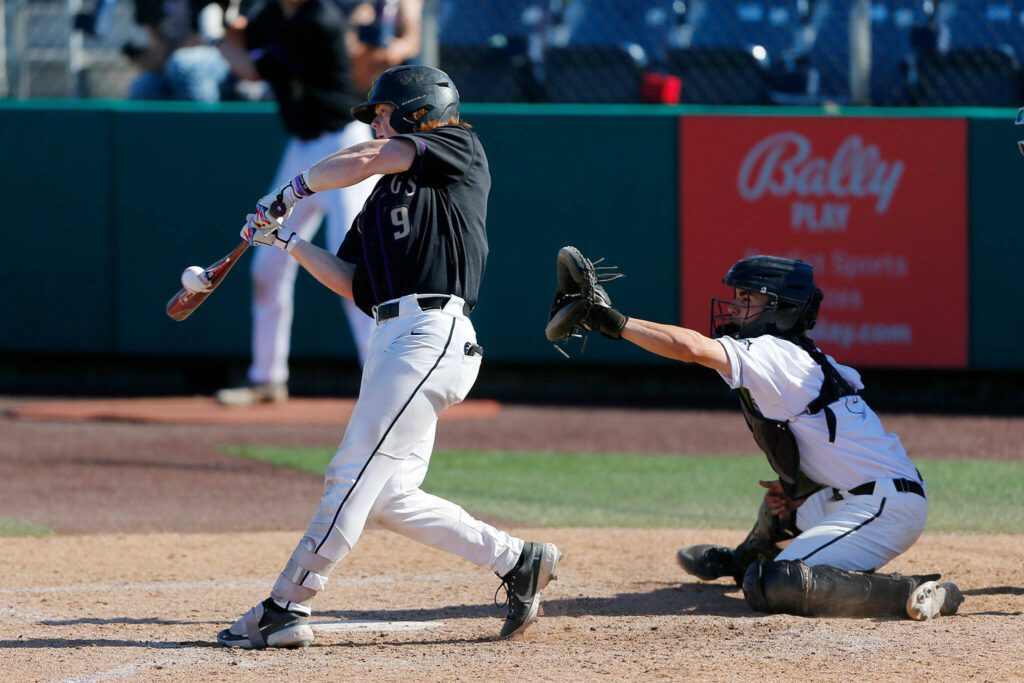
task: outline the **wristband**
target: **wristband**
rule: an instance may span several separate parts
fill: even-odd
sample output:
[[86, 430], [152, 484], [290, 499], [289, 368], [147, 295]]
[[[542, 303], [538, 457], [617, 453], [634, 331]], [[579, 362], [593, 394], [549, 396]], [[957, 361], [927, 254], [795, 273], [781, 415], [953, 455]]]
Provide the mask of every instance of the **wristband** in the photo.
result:
[[297, 199], [305, 198], [315, 193], [309, 186], [306, 177], [308, 171], [305, 171], [293, 178], [290, 184]]

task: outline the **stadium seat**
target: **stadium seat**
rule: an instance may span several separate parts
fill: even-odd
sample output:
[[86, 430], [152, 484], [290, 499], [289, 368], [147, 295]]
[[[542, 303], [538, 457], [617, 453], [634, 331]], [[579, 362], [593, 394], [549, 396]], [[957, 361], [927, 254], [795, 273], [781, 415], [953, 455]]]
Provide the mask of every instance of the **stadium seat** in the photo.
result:
[[570, 47], [550, 48], [546, 51], [544, 60], [546, 77], [545, 85], [548, 99], [555, 102], [592, 103], [632, 103], [640, 101], [641, 84], [643, 71], [636, 59], [625, 50], [616, 46], [593, 46], [589, 47]]
[[667, 71], [682, 80], [681, 103], [720, 104], [765, 104], [769, 102], [768, 75], [748, 50], [720, 48], [712, 49], [689, 48], [669, 50], [667, 57]]
[[917, 103], [925, 105], [941, 105], [1018, 106], [1021, 99], [1021, 81], [1020, 60], [1024, 30], [1024, 3], [1020, 0], [944, 0], [937, 6], [937, 21], [939, 29], [938, 52], [921, 59], [918, 71]]
[[703, 0], [695, 4], [690, 12], [692, 28], [692, 41], [689, 47], [704, 48], [751, 49], [757, 46], [763, 47], [769, 59], [778, 60], [785, 53], [792, 51], [798, 42], [802, 19], [806, 11], [803, 3], [798, 0]]
[[917, 44], [916, 36], [929, 30], [929, 24], [932, 17], [921, 0], [886, 0], [873, 2], [871, 10], [871, 100], [874, 105], [906, 105], [911, 103], [910, 81], [916, 79]]
[[1024, 41], [1024, 3], [1019, 0], [943, 0], [938, 3], [936, 12], [940, 31], [940, 51], [982, 49], [999, 49], [1020, 57], [1019, 51]]
[[516, 41], [523, 42], [531, 31], [531, 18], [542, 11], [539, 0], [440, 0], [438, 21], [439, 43], [449, 45], [488, 45], [501, 47]]
[[999, 49], [973, 50], [952, 50], [944, 54], [940, 53], [924, 56], [920, 60], [918, 68], [917, 104], [928, 106], [982, 106], [1017, 107], [1024, 99], [1019, 64], [1015, 58]]
[[671, 49], [666, 57], [668, 71], [683, 80], [682, 101], [690, 103], [727, 104], [756, 104], [769, 102], [770, 81], [780, 81], [791, 73], [806, 3], [799, 0], [695, 0], [686, 16], [691, 30], [688, 45]]
[[638, 57], [637, 46], [642, 50], [642, 59], [649, 63], [656, 63], [661, 59], [669, 42], [669, 37], [680, 15], [674, 0], [589, 0], [574, 0], [567, 5], [564, 18], [565, 38], [559, 46], [619, 47]]
[[487, 46], [461, 45], [452, 46], [441, 44], [439, 51], [440, 66], [456, 83], [462, 100], [476, 102], [514, 102], [535, 99], [527, 96], [528, 84], [532, 78], [529, 63], [524, 54], [518, 54], [506, 48]]
[[529, 55], [531, 43], [544, 20], [545, 12], [538, 0], [441, 0], [438, 21], [440, 67], [448, 73], [458, 85], [462, 97], [468, 101], [509, 102], [537, 99], [535, 81]]
[[844, 101], [850, 97], [850, 11], [853, 0], [819, 0], [815, 3], [811, 18], [811, 41], [808, 53], [808, 60], [811, 68], [816, 77], [816, 83], [812, 82], [812, 92], [823, 98]]

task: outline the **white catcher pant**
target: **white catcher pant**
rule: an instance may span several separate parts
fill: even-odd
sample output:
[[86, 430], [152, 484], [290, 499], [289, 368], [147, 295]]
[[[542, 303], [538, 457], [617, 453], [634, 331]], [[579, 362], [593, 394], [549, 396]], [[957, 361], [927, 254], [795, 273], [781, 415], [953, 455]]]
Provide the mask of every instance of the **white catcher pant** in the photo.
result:
[[[293, 296], [298, 263], [282, 250], [261, 248], [255, 250], [252, 265], [253, 298], [252, 363], [248, 372], [249, 383], [287, 382], [292, 319], [294, 307]], [[306, 241], [311, 241], [325, 217], [327, 226], [326, 243], [328, 251], [336, 252], [376, 182], [376, 176], [348, 188], [317, 193], [297, 203], [286, 225]], [[340, 131], [326, 133], [315, 140], [303, 141], [292, 137], [288, 143], [269, 192], [273, 192], [321, 159], [349, 146], [372, 139], [372, 128], [360, 122], [353, 122]], [[359, 310], [350, 299], [342, 299], [361, 364], [365, 362], [368, 340], [376, 322]]]
[[463, 300], [454, 296], [443, 310], [420, 311], [415, 294], [400, 299], [400, 315], [378, 325], [371, 338], [359, 396], [343, 439], [327, 470], [324, 495], [303, 539], [276, 584], [271, 596], [281, 602], [307, 603], [325, 585], [330, 569], [355, 546], [369, 517], [401, 535], [456, 555], [503, 576], [513, 568], [522, 550], [523, 541], [472, 517], [461, 506], [419, 490], [430, 461], [438, 416], [449, 407], [463, 401], [474, 383], [480, 368], [481, 355], [465, 355], [467, 345], [476, 343], [476, 333], [469, 319], [462, 314]]
[[837, 500], [831, 488], [824, 489], [811, 496], [797, 510], [797, 527], [803, 532], [785, 547], [775, 560], [800, 560], [809, 565], [826, 565], [850, 571], [866, 571], [879, 569], [896, 557], [907, 551], [917, 540], [925, 528], [928, 506], [926, 499], [914, 493], [897, 491], [891, 480], [878, 480], [873, 495], [850, 496], [845, 490], [838, 493], [844, 498]]

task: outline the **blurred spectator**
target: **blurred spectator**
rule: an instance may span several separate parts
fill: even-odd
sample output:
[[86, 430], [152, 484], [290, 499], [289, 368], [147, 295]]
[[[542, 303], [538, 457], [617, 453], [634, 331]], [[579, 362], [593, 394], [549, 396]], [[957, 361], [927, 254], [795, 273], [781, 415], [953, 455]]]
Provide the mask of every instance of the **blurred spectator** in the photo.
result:
[[228, 7], [227, 0], [136, 0], [136, 21], [147, 28], [148, 44], [142, 47], [131, 44], [125, 45], [124, 52], [142, 72], [130, 86], [128, 96], [132, 99], [170, 99], [215, 102], [220, 100], [229, 80], [230, 70], [227, 62], [212, 41], [223, 36], [225, 11]]
[[349, 15], [350, 31], [348, 35], [348, 49], [352, 59], [352, 70], [356, 87], [359, 92], [368, 92], [377, 76], [389, 68], [411, 61], [421, 53], [421, 23], [423, 4], [422, 0], [374, 0], [355, 3]]
[[[336, 0], [269, 0], [246, 16], [236, 17], [220, 46], [236, 77], [250, 81], [265, 80], [270, 86], [278, 103], [279, 113], [290, 136], [270, 191], [276, 191], [294, 177], [295, 169], [303, 169], [338, 151], [373, 138], [371, 127], [354, 119], [350, 108], [364, 99], [355, 93], [346, 36], [350, 33], [342, 4]], [[253, 297], [252, 360], [245, 385], [218, 391], [216, 399], [226, 405], [245, 405], [286, 400], [294, 287], [298, 264], [280, 249], [259, 249], [252, 259]], [[336, 252], [376, 182], [376, 177], [337, 192], [317, 193], [297, 205], [286, 226], [310, 242], [324, 221], [327, 227], [326, 244], [331, 253]], [[342, 301], [361, 363], [365, 359], [369, 336], [376, 323], [347, 299]]]
[[104, 37], [109, 31], [114, 10], [118, 0], [98, 0], [92, 10], [84, 10], [75, 16], [73, 25], [75, 29], [81, 30], [93, 37]]

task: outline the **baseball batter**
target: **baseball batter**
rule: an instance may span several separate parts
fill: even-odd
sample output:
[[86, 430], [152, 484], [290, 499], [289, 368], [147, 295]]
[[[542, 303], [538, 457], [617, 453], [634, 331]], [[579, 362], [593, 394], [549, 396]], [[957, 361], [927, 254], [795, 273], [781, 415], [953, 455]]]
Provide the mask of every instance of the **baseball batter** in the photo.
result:
[[[269, 0], [250, 19], [239, 18], [221, 47], [237, 77], [266, 80], [273, 90], [283, 122], [290, 136], [271, 188], [276, 190], [292, 178], [296, 169], [307, 168], [326, 156], [372, 138], [371, 128], [353, 119], [350, 108], [358, 102], [345, 38], [347, 23], [341, 8], [330, 0]], [[280, 250], [257, 250], [252, 261], [253, 304], [252, 357], [245, 386], [221, 390], [216, 397], [222, 404], [239, 405], [286, 400], [294, 287], [298, 265]], [[335, 253], [373, 186], [372, 178], [337, 191], [313, 195], [295, 207], [288, 220], [288, 228], [309, 242], [326, 219], [326, 246]], [[365, 363], [368, 341], [375, 323], [349, 299], [342, 300], [360, 361]]]
[[[306, 646], [314, 639], [308, 622], [311, 600], [326, 587], [330, 573], [355, 545], [369, 517], [396, 532], [494, 571], [506, 587], [509, 608], [500, 636], [521, 634], [536, 618], [542, 588], [555, 578], [561, 553], [554, 544], [526, 542], [473, 518], [459, 506], [419, 489], [429, 466], [438, 414], [466, 397], [478, 374], [483, 354], [469, 316], [475, 305], [487, 255], [486, 202], [491, 182], [486, 155], [476, 135], [459, 117], [459, 96], [450, 78], [439, 70], [423, 66], [398, 66], [383, 73], [375, 83], [368, 100], [352, 109], [357, 119], [371, 123], [379, 138], [329, 155], [259, 202], [241, 234], [252, 243], [289, 254], [330, 290], [354, 299], [361, 310], [375, 319], [358, 398], [343, 439], [327, 470], [324, 494], [310, 524], [267, 598], [218, 635], [223, 645], [249, 648]], [[353, 185], [375, 174], [382, 175], [336, 255], [314, 246], [283, 226], [292, 210], [320, 193]]]
[[[801, 261], [773, 256], [752, 256], [734, 263], [723, 280], [732, 290], [731, 300], [712, 299], [711, 338], [690, 329], [629, 318], [614, 309], [590, 261], [569, 246], [559, 254], [559, 286], [547, 331], [549, 339], [560, 340], [580, 327], [630, 342], [655, 354], [712, 368], [738, 395], [746, 421], [759, 447], [764, 451], [780, 480], [761, 483], [768, 489], [757, 525], [739, 550], [699, 545], [679, 551], [679, 560], [688, 571], [706, 579], [733, 574], [741, 581], [747, 602], [757, 611], [814, 616], [836, 615], [853, 616], [906, 615], [919, 620], [956, 612], [963, 599], [955, 583], [937, 583], [938, 575], [906, 576], [874, 573], [914, 544], [925, 528], [928, 506], [926, 486], [895, 435], [886, 432], [877, 416], [858, 393], [864, 388], [858, 373], [821, 352], [807, 334], [814, 326], [823, 294], [814, 284], [812, 266]], [[792, 539], [780, 552], [777, 542]]]

